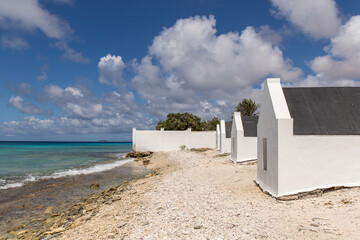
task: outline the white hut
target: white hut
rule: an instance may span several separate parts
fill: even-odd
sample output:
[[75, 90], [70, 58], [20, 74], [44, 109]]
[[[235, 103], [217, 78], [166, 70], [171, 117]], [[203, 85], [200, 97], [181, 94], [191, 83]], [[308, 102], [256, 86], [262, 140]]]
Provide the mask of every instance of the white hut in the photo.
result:
[[216, 126], [216, 150], [220, 150], [220, 126], [218, 123]]
[[240, 112], [234, 112], [231, 134], [231, 153], [230, 157], [232, 161], [236, 162], [240, 162], [252, 160], [257, 159], [257, 130], [258, 116], [241, 116]]
[[356, 87], [314, 88], [281, 88], [280, 79], [267, 79], [264, 84], [263, 95], [257, 132], [258, 142], [258, 159], [257, 182], [261, 188], [274, 196], [284, 196], [312, 190], [337, 186], [360, 186], [360, 88]]
[[220, 152], [223, 153], [230, 153], [231, 151], [231, 128], [232, 122], [225, 122], [225, 120], [221, 120], [220, 123]]

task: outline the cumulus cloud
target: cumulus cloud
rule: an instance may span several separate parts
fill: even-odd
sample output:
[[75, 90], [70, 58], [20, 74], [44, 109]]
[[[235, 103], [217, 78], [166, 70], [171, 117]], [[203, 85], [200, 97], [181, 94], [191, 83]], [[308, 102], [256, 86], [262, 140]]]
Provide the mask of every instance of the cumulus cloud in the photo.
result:
[[272, 29], [271, 29], [269, 25], [261, 25], [259, 29], [259, 34], [261, 37], [261, 38], [275, 46], [278, 46], [282, 40], [281, 34], [279, 32]]
[[14, 87], [10, 87], [17, 93], [15, 94], [22, 95], [29, 95], [33, 93], [33, 90], [31, 84], [23, 82]]
[[41, 75], [38, 76], [37, 80], [42, 81], [46, 81], [48, 79], [47, 75], [45, 71], [41, 71]]
[[58, 4], [66, 4], [72, 6], [74, 6], [74, 1], [72, 0], [45, 0], [48, 2], [52, 2]]
[[31, 30], [37, 29], [41, 31], [48, 37], [58, 39], [63, 39], [68, 37], [72, 32], [72, 30], [68, 24], [63, 20], [47, 11], [37, 0], [0, 0], [0, 27], [7, 28], [18, 28], [22, 29]]
[[16, 108], [19, 111], [23, 113], [32, 114], [39, 114], [43, 113], [43, 109], [37, 107], [30, 103], [24, 103], [23, 98], [19, 96], [11, 96], [10, 100], [9, 98], [8, 106], [12, 106]]
[[5, 49], [24, 50], [29, 48], [30, 46], [26, 40], [25, 39], [13, 36], [6, 36], [6, 35], [1, 37], [1, 44], [4, 49]]
[[[268, 76], [277, 76], [292, 82], [303, 73], [300, 69], [293, 67], [291, 61], [283, 57], [282, 51], [264, 36], [264, 31], [270, 32], [270, 29], [262, 28], [262, 35], [252, 27], [245, 28], [241, 33], [231, 32], [224, 34], [216, 35], [215, 20], [214, 16], [206, 17], [197, 16], [184, 19], [179, 19], [174, 26], [163, 30], [159, 35], [155, 37], [152, 44], [149, 48], [149, 54], [139, 62], [133, 62], [133, 67], [136, 71], [136, 75], [131, 82], [145, 100], [148, 111], [159, 116], [169, 112], [183, 111], [200, 112], [203, 117], [209, 117], [220, 114], [218, 109], [222, 109], [222, 116], [232, 111], [235, 103], [257, 91], [253, 89], [253, 85], [259, 85]], [[228, 102], [228, 108], [218, 105], [218, 102]]]
[[104, 84], [115, 86], [119, 86], [123, 80], [122, 73], [125, 66], [124, 62], [122, 60], [121, 56], [117, 56], [109, 54], [107, 54], [107, 55], [101, 58], [98, 64], [99, 77], [99, 81]]
[[[143, 129], [154, 128], [154, 120], [140, 110], [138, 105], [134, 101], [134, 95], [130, 92], [118, 92], [114, 91], [100, 96], [95, 96], [86, 88], [79, 86], [69, 86], [65, 88], [54, 85], [47, 85], [41, 93], [38, 93], [38, 101], [57, 106], [61, 112], [60, 116], [52, 116], [51, 118], [43, 119], [32, 116], [25, 117], [23, 120], [6, 122], [0, 124], [0, 133], [4, 135], [16, 135], [20, 136], [33, 134], [37, 135], [78, 134], [91, 134], [104, 133], [113, 134], [130, 133], [132, 127], [137, 127]], [[14, 97], [8, 102], [19, 109], [23, 109], [29, 105], [24, 104], [22, 98], [18, 96]], [[27, 111], [26, 113], [33, 114], [37, 114], [36, 111]]]
[[336, 4], [334, 0], [275, 0], [270, 0], [273, 5], [277, 11], [273, 10], [274, 15], [280, 17], [284, 17], [303, 32], [307, 34], [316, 39], [321, 38], [330, 38], [336, 34], [337, 30], [341, 23], [341, 20], [338, 15], [338, 10]]
[[80, 52], [78, 52], [68, 46], [65, 42], [61, 41], [55, 43], [55, 46], [59, 49], [63, 51], [64, 51], [63, 58], [70, 61], [77, 63], [89, 63], [90, 61], [91, 60], [83, 56], [84, 55]]
[[360, 16], [353, 16], [347, 23], [340, 27], [339, 31], [336, 36], [331, 39], [331, 44], [324, 48], [328, 54], [324, 56], [320, 56], [313, 59], [309, 64], [312, 70], [317, 73], [321, 73], [329, 78], [334, 79], [353, 79], [360, 78], [360, 67], [359, 69], [360, 61]]
[[[109, 54], [101, 58], [98, 64], [99, 81], [105, 84], [116, 86], [117, 90], [97, 96], [83, 85], [72, 85], [64, 87], [51, 84], [44, 87], [43, 91], [34, 94], [36, 100], [41, 103], [52, 104], [60, 110], [55, 112], [58, 116], [47, 119], [41, 119], [34, 117], [29, 117], [22, 120], [0, 124], [0, 131], [9, 134], [21, 132], [26, 125], [30, 132], [37, 128], [44, 132], [48, 131], [56, 134], [77, 133], [81, 134], [90, 133], [114, 133], [129, 132], [132, 127], [143, 129], [153, 128], [158, 119], [162, 119], [170, 112], [192, 112], [204, 119], [209, 119], [215, 116], [229, 119], [236, 104], [243, 98], [251, 98], [260, 102], [261, 92], [261, 85], [264, 79], [269, 76], [280, 77], [294, 83], [303, 72], [299, 69], [293, 66], [291, 61], [285, 58], [277, 45], [281, 39], [277, 38], [269, 27], [258, 28], [248, 27], [241, 32], [229, 32], [225, 34], [216, 34], [215, 17], [201, 17], [197, 16], [184, 19], [180, 19], [172, 26], [165, 29], [156, 36], [146, 55], [140, 60], [133, 59], [127, 67], [120, 56]], [[131, 79], [124, 81], [123, 74], [125, 67], [134, 71]], [[138, 95], [140, 99], [135, 100], [134, 94]], [[132, 88], [134, 92], [128, 91]]]

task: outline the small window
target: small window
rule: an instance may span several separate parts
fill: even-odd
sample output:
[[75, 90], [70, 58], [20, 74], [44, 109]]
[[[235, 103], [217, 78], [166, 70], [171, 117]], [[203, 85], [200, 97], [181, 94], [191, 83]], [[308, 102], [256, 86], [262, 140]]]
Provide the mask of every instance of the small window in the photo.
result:
[[232, 151], [230, 152], [234, 153], [235, 151], [235, 140], [233, 136], [232, 141]]
[[262, 153], [263, 157], [263, 170], [267, 171], [267, 138], [263, 138], [263, 155]]

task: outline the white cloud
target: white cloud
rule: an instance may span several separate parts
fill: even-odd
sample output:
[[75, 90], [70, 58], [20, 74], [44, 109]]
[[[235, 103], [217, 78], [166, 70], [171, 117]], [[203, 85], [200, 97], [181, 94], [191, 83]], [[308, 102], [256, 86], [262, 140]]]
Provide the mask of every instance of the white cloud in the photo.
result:
[[109, 54], [101, 58], [98, 64], [99, 75], [99, 79], [100, 83], [101, 83], [114, 86], [119, 86], [123, 80], [122, 76], [122, 72], [125, 66], [124, 62], [122, 60], [121, 56], [113, 56]]
[[32, 86], [28, 83], [23, 82], [21, 83], [17, 86], [16, 86], [14, 90], [15, 90], [15, 92], [19, 95], [29, 95], [33, 93], [33, 91]]
[[83, 56], [84, 55], [80, 52], [78, 52], [71, 48], [67, 46], [68, 45], [64, 42], [60, 41], [55, 43], [55, 46], [59, 49], [63, 51], [64, 51], [63, 58], [70, 61], [77, 63], [89, 63], [90, 61], [90, 59]]
[[46, 81], [48, 79], [47, 75], [45, 71], [41, 71], [41, 75], [38, 76], [37, 80], [42, 81]]
[[30, 46], [26, 40], [22, 38], [20, 38], [13, 36], [2, 36], [1, 39], [1, 43], [3, 48], [6, 49], [10, 48], [11, 49], [20, 50], [24, 50], [29, 48]]
[[72, 32], [70, 26], [63, 20], [52, 14], [45, 9], [41, 5], [37, 0], [0, 0], [0, 27], [7, 28], [19, 28], [29, 30], [38, 29], [45, 33], [47, 37], [58, 39], [63, 39], [68, 37]]
[[82, 90], [72, 87], [68, 87], [64, 89], [66, 90], [64, 91], [67, 91], [71, 93], [75, 98], [80, 98], [84, 96], [81, 91]]
[[259, 34], [263, 40], [264, 40], [271, 43], [272, 45], [277, 46], [279, 45], [282, 40], [282, 38], [279, 32], [272, 29], [271, 29], [269, 25], [261, 25], [259, 29]]
[[[142, 112], [134, 101], [134, 95], [130, 92], [125, 92], [119, 93], [114, 91], [99, 97], [91, 95], [93, 94], [80, 86], [69, 86], [64, 89], [58, 86], [52, 85], [45, 86], [45, 90], [37, 95], [42, 96], [37, 100], [56, 105], [62, 112], [61, 116], [54, 116], [48, 119], [42, 119], [32, 116], [23, 118], [23, 120], [0, 123], [0, 133], [3, 135], [32, 136], [39, 136], [44, 135], [46, 136], [68, 134], [93, 134], [102, 133], [112, 134], [129, 133], [134, 126], [143, 129], [154, 128], [154, 121]], [[20, 108], [23, 108], [23, 101], [21, 97], [13, 97], [12, 102]]]
[[314, 38], [330, 38], [336, 34], [337, 30], [341, 23], [341, 21], [338, 15], [338, 10], [336, 4], [334, 0], [270, 0], [277, 9], [276, 15], [285, 17], [289, 21], [298, 28], [306, 34], [308, 34]]
[[77, 119], [77, 118], [84, 119], [91, 119], [95, 118], [102, 113], [103, 109], [103, 108], [102, 104], [92, 104], [82, 105], [74, 103], [67, 103], [64, 108], [64, 110], [70, 118], [71, 117]]
[[314, 75], [309, 75], [304, 78], [301, 78], [295, 81], [290, 83], [288, 82], [282, 82], [283, 85], [287, 87], [336, 87], [340, 86], [342, 87], [355, 86], [360, 86], [360, 81], [355, 81], [357, 80], [343, 78], [335, 79], [329, 77], [323, 73], [319, 73]]
[[[24, 134], [39, 131], [39, 135], [46, 132], [57, 134], [116, 133], [129, 132], [132, 127], [143, 129], [154, 128], [155, 122], [165, 117], [168, 112], [182, 112], [189, 111], [199, 116], [203, 119], [209, 119], [215, 116], [229, 119], [236, 104], [243, 98], [251, 98], [259, 102], [261, 94], [260, 86], [265, 78], [269, 76], [279, 76], [290, 82], [295, 82], [302, 73], [300, 69], [293, 67], [291, 61], [284, 58], [281, 50], [276, 44], [280, 41], [270, 37], [272, 33], [270, 29], [262, 28], [258, 31], [251, 27], [245, 28], [241, 33], [233, 32], [217, 35], [215, 25], [215, 18], [211, 17], [193, 17], [179, 20], [171, 27], [162, 31], [159, 35], [155, 37], [147, 55], [139, 61], [134, 60], [130, 63], [135, 74], [130, 83], [123, 80], [125, 65], [121, 57], [109, 54], [101, 58], [98, 64], [100, 82], [118, 87], [117, 91], [111, 91], [100, 96], [94, 95], [87, 87], [80, 85], [74, 85], [63, 87], [50, 84], [44, 87], [43, 91], [35, 94], [34, 99], [42, 103], [51, 104], [59, 108], [50, 119], [29, 118], [19, 121], [0, 124], [0, 132], [8, 134]], [[134, 93], [126, 89], [135, 89], [140, 98], [141, 103], [135, 101]]]
[[10, 100], [9, 98], [8, 106], [12, 106], [16, 108], [19, 111], [23, 113], [32, 114], [39, 114], [43, 113], [43, 111], [42, 109], [37, 107], [32, 104], [28, 103], [24, 103], [23, 99], [19, 96], [11, 96]]
[[[263, 37], [264, 31], [269, 29], [264, 29], [261, 34], [251, 27], [245, 28], [240, 34], [236, 32], [230, 32], [226, 34], [216, 35], [215, 20], [213, 16], [207, 17], [197, 17], [178, 20], [174, 26], [164, 30], [154, 38], [153, 44], [149, 48], [149, 54], [142, 59], [140, 63], [132, 62], [137, 75], [133, 78], [132, 83], [146, 103], [146, 110], [156, 116], [163, 117], [167, 112], [190, 111], [207, 118], [220, 114], [225, 118], [234, 108], [235, 104], [243, 98], [251, 96], [259, 91], [253, 89], [253, 85], [259, 85], [268, 76], [277, 76], [290, 81], [296, 80], [302, 73], [300, 69], [293, 67], [291, 61], [284, 58], [281, 50], [268, 39]], [[220, 106], [218, 102], [227, 103], [227, 108]]]
[[58, 4], [66, 4], [72, 6], [74, 6], [74, 1], [72, 0], [45, 0], [48, 2], [52, 2]]
[[333, 37], [329, 46], [325, 47], [326, 52], [327, 51], [328, 55], [316, 57], [309, 64], [312, 70], [317, 74], [321, 73], [326, 77], [330, 79], [355, 79], [360, 78], [360, 16], [353, 16], [347, 23], [341, 26], [336, 36]]

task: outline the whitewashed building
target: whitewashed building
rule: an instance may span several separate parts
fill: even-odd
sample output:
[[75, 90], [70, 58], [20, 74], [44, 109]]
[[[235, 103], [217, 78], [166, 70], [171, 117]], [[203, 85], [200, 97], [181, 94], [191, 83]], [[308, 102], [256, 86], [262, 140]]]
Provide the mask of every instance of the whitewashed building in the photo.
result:
[[284, 196], [312, 190], [337, 186], [360, 186], [360, 88], [357, 87], [282, 88], [279, 79], [267, 79], [264, 84], [263, 95], [257, 131], [258, 143], [258, 159], [257, 182], [262, 189], [274, 196]]
[[252, 160], [257, 159], [257, 130], [258, 116], [241, 116], [240, 112], [234, 112], [232, 124], [231, 135], [231, 153], [230, 157], [232, 161], [236, 162], [240, 162]]
[[216, 127], [216, 150], [220, 150], [220, 124], [217, 124]]
[[225, 122], [225, 120], [220, 120], [220, 152], [223, 153], [230, 153], [231, 151], [231, 130], [232, 122]]

